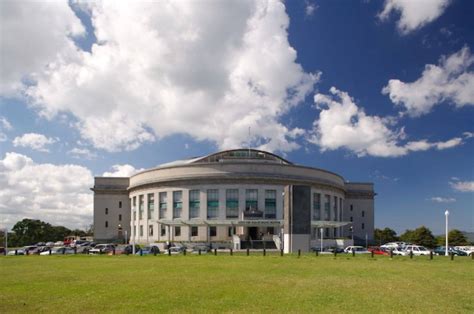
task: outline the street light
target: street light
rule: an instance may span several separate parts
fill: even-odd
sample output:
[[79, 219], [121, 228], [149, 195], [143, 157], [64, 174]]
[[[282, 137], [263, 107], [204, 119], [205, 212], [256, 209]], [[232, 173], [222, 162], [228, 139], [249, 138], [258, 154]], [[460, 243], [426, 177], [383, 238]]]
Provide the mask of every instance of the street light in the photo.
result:
[[448, 253], [448, 220], [449, 212], [447, 209], [445, 212], [445, 224], [446, 222], [445, 231], [445, 243], [446, 241], [445, 250], [445, 256], [446, 256], [450, 255]]
[[351, 233], [352, 245], [354, 245], [354, 241], [353, 230], [353, 226], [350, 226], [349, 228]]
[[322, 228], [320, 228], [320, 230], [321, 238], [320, 236], [321, 242], [321, 246], [320, 251], [323, 252], [323, 243], [324, 229]]

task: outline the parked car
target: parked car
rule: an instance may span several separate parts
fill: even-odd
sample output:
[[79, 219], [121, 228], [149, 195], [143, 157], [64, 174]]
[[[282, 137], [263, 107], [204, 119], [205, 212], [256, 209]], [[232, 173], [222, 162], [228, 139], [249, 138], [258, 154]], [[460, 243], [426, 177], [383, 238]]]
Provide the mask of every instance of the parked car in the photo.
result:
[[418, 256], [426, 255], [430, 255], [430, 250], [429, 250], [422, 246], [414, 245], [409, 245], [407, 246], [406, 246], [401, 255], [406, 256], [410, 255], [410, 252], [413, 252], [413, 255]]
[[0, 254], [5, 254], [6, 251], [4, 247], [0, 247]]
[[17, 248], [19, 249], [8, 249], [7, 255], [9, 256], [16, 255], [24, 255], [25, 253], [23, 249], [21, 248]]
[[376, 255], [386, 255], [386, 256], [390, 255], [390, 249], [381, 247], [369, 247], [368, 250], [369, 252], [373, 252]]
[[136, 255], [151, 255], [157, 253], [155, 254], [160, 254], [160, 250], [158, 246], [156, 245], [150, 245], [146, 246], [143, 246], [145, 247], [136, 249]]
[[[133, 254], [133, 245], [130, 244], [126, 246], [125, 247], [122, 252], [122, 254]], [[137, 244], [135, 244], [135, 252], [138, 252], [140, 250], [141, 246]]]
[[[74, 254], [74, 250], [68, 247], [55, 247], [51, 249], [51, 255], [64, 255], [69, 254], [67, 255]], [[49, 250], [47, 251], [42, 252], [39, 254], [43, 256], [50, 255]]]
[[46, 242], [45, 246], [46, 245], [47, 246], [54, 247], [55, 243], [53, 242]]
[[97, 244], [95, 247], [89, 250], [89, 254], [93, 255], [100, 254], [107, 254], [113, 251], [115, 247], [113, 244]]
[[62, 241], [58, 241], [54, 243], [54, 246], [64, 246], [64, 242]]
[[[469, 255], [464, 251], [460, 250], [458, 250], [452, 247], [448, 247], [448, 254], [453, 254], [459, 256], [465, 256]], [[438, 255], [445, 255], [446, 251], [446, 247], [444, 246], [439, 246], [434, 249], [434, 253]]]
[[195, 245], [192, 249], [192, 253], [194, 254], [198, 254], [200, 250], [201, 252], [201, 254], [205, 254], [211, 251], [211, 247], [208, 245], [204, 245], [204, 244], [202, 245]]
[[402, 242], [390, 242], [380, 246], [381, 248], [392, 249], [396, 249], [394, 248], [400, 249], [400, 250], [405, 248], [410, 243]]
[[349, 246], [344, 249], [345, 254], [346, 253], [351, 253], [355, 252], [357, 254], [365, 254], [370, 253], [365, 247], [359, 246]]
[[474, 252], [474, 246], [455, 246], [454, 249], [465, 252], [468, 256], [471, 256]]

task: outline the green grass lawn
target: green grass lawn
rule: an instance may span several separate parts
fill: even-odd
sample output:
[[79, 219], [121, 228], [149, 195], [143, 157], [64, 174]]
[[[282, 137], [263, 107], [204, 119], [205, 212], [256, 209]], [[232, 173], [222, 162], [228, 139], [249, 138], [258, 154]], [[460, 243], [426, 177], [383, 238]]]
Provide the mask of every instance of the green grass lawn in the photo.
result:
[[474, 313], [474, 261], [466, 257], [458, 257], [453, 261], [444, 257], [436, 257], [431, 261], [426, 257], [413, 258], [397, 257], [392, 260], [388, 257], [353, 256], [323, 256], [305, 255], [300, 258], [296, 256], [230, 256], [222, 254], [217, 256], [209, 255], [195, 256], [22, 256], [0, 257], [0, 312], [100, 312], [104, 311], [137, 312], [360, 312], [426, 312], [451, 313], [455, 312]]

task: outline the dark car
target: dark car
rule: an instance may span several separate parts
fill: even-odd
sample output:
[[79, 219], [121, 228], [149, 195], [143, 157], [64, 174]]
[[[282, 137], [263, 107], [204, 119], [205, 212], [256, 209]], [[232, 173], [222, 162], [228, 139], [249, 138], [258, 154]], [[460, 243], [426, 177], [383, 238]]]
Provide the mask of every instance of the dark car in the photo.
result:
[[[454, 249], [453, 247], [448, 247], [448, 254], [453, 254], [459, 256], [467, 256], [467, 253], [463, 251]], [[444, 245], [439, 247], [437, 247], [434, 249], [434, 253], [438, 255], [445, 255], [446, 250]]]
[[[133, 246], [131, 245], [127, 245], [123, 250], [123, 254], [133, 254]], [[141, 248], [139, 244], [138, 246], [136, 243], [135, 248], [135, 252], [139, 252], [140, 248]]]

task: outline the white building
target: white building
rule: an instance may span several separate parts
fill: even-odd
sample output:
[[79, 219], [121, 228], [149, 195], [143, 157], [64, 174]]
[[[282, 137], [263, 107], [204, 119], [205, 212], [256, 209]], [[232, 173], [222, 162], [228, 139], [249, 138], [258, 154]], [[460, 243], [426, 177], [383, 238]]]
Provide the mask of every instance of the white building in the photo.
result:
[[267, 247], [284, 247], [285, 253], [299, 250], [308, 251], [310, 247], [319, 246], [323, 237], [325, 245], [332, 246], [343, 241], [347, 244], [350, 238], [362, 243], [373, 238], [374, 224], [374, 192], [372, 183], [347, 183], [341, 175], [320, 169], [296, 165], [272, 153], [250, 149], [226, 150], [203, 157], [169, 163], [136, 174], [128, 178], [96, 177], [94, 188], [94, 232], [96, 241], [122, 241], [126, 238], [137, 243], [166, 242], [180, 242], [211, 243], [215, 247], [260, 247], [266, 243]]

